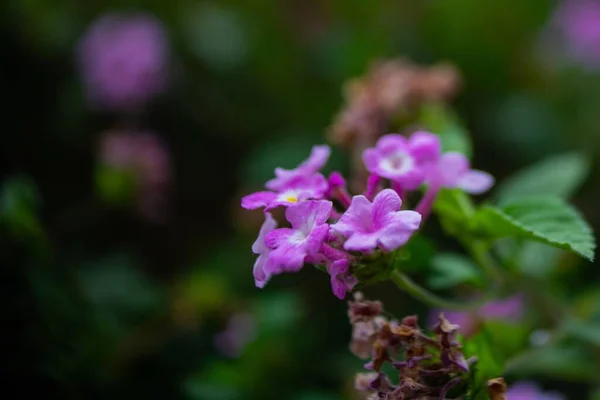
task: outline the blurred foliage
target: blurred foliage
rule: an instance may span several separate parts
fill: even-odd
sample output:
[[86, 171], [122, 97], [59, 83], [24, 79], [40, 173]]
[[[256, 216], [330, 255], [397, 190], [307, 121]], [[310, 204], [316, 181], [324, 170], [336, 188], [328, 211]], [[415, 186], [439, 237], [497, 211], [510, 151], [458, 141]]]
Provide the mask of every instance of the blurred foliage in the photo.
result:
[[[420, 119], [428, 129], [440, 129], [445, 148], [475, 154], [473, 164], [507, 180], [495, 190], [496, 206], [487, 206], [476, 217], [478, 232], [491, 224], [522, 233], [522, 241], [498, 242], [493, 251], [511, 253], [513, 263], [505, 268], [531, 275], [531, 285], [550, 280], [550, 298], [579, 315], [558, 338], [508, 362], [511, 380], [534, 378], [579, 400], [599, 386], [597, 368], [600, 359], [598, 269], [546, 244], [560, 244], [574, 235], [582, 239], [576, 250], [590, 259], [589, 236], [577, 213], [554, 205], [571, 196], [597, 231], [600, 224], [597, 155], [600, 143], [600, 73], [557, 67], [543, 58], [538, 46], [555, 4], [547, 0], [490, 2], [482, 6], [481, 0], [369, 1], [346, 0], [224, 1], [171, 1], [111, 0], [102, 2], [7, 0], [0, 4], [1, 87], [4, 96], [1, 156], [0, 219], [4, 316], [3, 391], [28, 398], [40, 392], [51, 398], [262, 399], [325, 400], [352, 398], [352, 374], [363, 367], [347, 352], [350, 333], [344, 303], [331, 296], [328, 280], [319, 271], [305, 270], [296, 276], [280, 276], [261, 291], [253, 287], [251, 245], [261, 217], [238, 210], [239, 196], [259, 187], [276, 166], [291, 167], [304, 158], [312, 144], [325, 142], [324, 133], [341, 104], [341, 84], [365, 71], [372, 60], [403, 55], [422, 63], [450, 60], [462, 72], [464, 89], [456, 102], [456, 112], [430, 106], [422, 109]], [[121, 116], [88, 109], [74, 59], [79, 39], [93, 20], [108, 11], [143, 10], [155, 14], [167, 28], [171, 50], [169, 90], [134, 117], [137, 128], [150, 128], [164, 139], [175, 163], [164, 222], [151, 222], [128, 209], [110, 207], [111, 202], [131, 202], [129, 177], [97, 166], [96, 150], [102, 132], [133, 123]], [[479, 278], [437, 226], [428, 227], [436, 242], [410, 242], [401, 266], [427, 281], [432, 288], [448, 290]], [[515, 353], [532, 334], [530, 325], [515, 327], [486, 326], [486, 334], [500, 337], [500, 348], [488, 349], [486, 340], [472, 340], [468, 351], [483, 356], [475, 374], [496, 375], [495, 356]], [[234, 359], [220, 352], [213, 339], [239, 311], [255, 316], [256, 338]], [[445, 190], [435, 206], [446, 215], [439, 223], [448, 232], [473, 223], [460, 194]], [[384, 284], [370, 288], [398, 316], [427, 313], [427, 309]], [[531, 207], [552, 216], [557, 224], [541, 226], [519, 217], [524, 195], [555, 196]], [[335, 150], [330, 168], [345, 170], [349, 157]], [[529, 317], [546, 324], [546, 315]]]

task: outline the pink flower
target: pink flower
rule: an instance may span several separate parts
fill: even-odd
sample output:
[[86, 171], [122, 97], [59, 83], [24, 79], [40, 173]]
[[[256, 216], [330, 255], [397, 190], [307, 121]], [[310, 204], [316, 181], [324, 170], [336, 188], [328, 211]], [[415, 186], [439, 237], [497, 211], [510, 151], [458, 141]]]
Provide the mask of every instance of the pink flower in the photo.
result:
[[600, 65], [600, 4], [595, 0], [564, 0], [558, 8], [554, 17], [554, 21], [562, 36], [566, 46], [574, 59], [578, 60], [585, 66], [597, 69]]
[[344, 299], [346, 293], [354, 287], [359, 281], [349, 273], [349, 261], [346, 259], [340, 259], [327, 266], [327, 270], [331, 277], [331, 286], [333, 294], [340, 299]]
[[312, 200], [292, 205], [286, 209], [286, 219], [291, 223], [292, 228], [282, 228], [274, 230], [267, 234], [265, 240], [266, 246], [273, 250], [269, 257], [269, 269], [266, 273], [277, 274], [284, 272], [296, 272], [302, 268], [306, 257], [317, 253], [326, 238], [329, 228], [326, 222], [330, 215], [332, 208], [332, 202], [323, 200]]
[[441, 145], [439, 139], [436, 135], [426, 132], [417, 132], [409, 138], [396, 134], [389, 134], [382, 137], [377, 141], [375, 148], [366, 149], [363, 154], [363, 160], [369, 172], [397, 183], [404, 189], [414, 190], [422, 184], [426, 176], [427, 166], [438, 159], [441, 151]]
[[507, 400], [563, 400], [566, 398], [564, 396], [558, 393], [554, 392], [543, 392], [538, 386], [531, 382], [519, 382], [510, 386], [510, 387], [506, 394]]
[[262, 191], [253, 193], [243, 197], [241, 201], [242, 207], [246, 209], [255, 209], [265, 207], [265, 211], [280, 206], [286, 207], [310, 199], [322, 199], [328, 189], [328, 184], [326, 178], [320, 174], [315, 174], [311, 176], [297, 176], [278, 192], [268, 191]]
[[137, 108], [162, 91], [166, 84], [166, 67], [169, 51], [165, 32], [161, 23], [151, 15], [143, 14], [107, 14], [94, 22], [80, 42], [78, 50], [79, 64], [86, 93], [92, 106], [103, 109], [122, 111]]
[[275, 174], [276, 178], [270, 180], [266, 183], [266, 187], [271, 190], [280, 192], [286, 189], [295, 181], [299, 178], [310, 178], [321, 170], [328, 160], [330, 153], [330, 148], [326, 145], [322, 145], [318, 146], [314, 146], [308, 159], [303, 162], [295, 168], [290, 170], [282, 168], [275, 168]]
[[253, 273], [256, 286], [263, 289], [270, 277], [267, 264], [271, 250], [265, 245], [265, 236], [277, 227], [277, 223], [270, 213], [265, 213], [265, 220], [260, 229], [258, 237], [252, 246], [253, 253], [258, 255], [258, 256], [254, 265]]
[[444, 153], [435, 166], [430, 169], [428, 180], [431, 186], [437, 188], [441, 187], [452, 188], [459, 188], [471, 194], [480, 194], [488, 190], [494, 183], [494, 178], [489, 174], [483, 171], [470, 169], [470, 164], [467, 158], [463, 154], [454, 152]]
[[421, 215], [414, 211], [399, 211], [403, 202], [396, 192], [390, 189], [385, 189], [378, 194], [372, 203], [363, 195], [354, 196], [350, 206], [337, 223], [331, 226], [332, 231], [341, 234], [347, 238], [343, 248], [350, 251], [370, 251], [378, 247], [386, 251], [393, 251], [407, 242], [420, 225]]

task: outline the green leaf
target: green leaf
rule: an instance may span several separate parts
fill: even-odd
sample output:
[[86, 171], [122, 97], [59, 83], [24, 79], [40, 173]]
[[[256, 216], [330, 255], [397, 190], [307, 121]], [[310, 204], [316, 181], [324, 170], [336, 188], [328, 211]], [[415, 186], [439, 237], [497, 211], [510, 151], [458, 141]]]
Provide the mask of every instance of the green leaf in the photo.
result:
[[547, 376], [566, 380], [581, 381], [591, 381], [597, 379], [597, 367], [594, 361], [590, 358], [588, 349], [582, 346], [574, 346], [572, 347], [557, 347], [541, 348], [525, 353], [509, 362], [506, 368], [512, 373], [523, 375], [534, 375]]
[[494, 352], [494, 344], [491, 336], [485, 327], [478, 334], [466, 340], [463, 347], [463, 351], [466, 358], [477, 357], [477, 361], [471, 369], [470, 378], [470, 386], [473, 393], [487, 393], [486, 389], [488, 380], [501, 376], [504, 368], [503, 361], [497, 352]]
[[442, 147], [444, 151], [448, 151], [459, 152], [470, 158], [472, 154], [472, 146], [468, 131], [463, 126], [456, 115], [444, 107], [438, 104], [429, 104], [422, 107], [420, 118], [420, 122], [429, 130], [439, 135], [442, 143]]
[[513, 176], [502, 183], [497, 188], [495, 197], [500, 204], [505, 203], [511, 200], [518, 198], [535, 195], [542, 196], [549, 195], [564, 198], [569, 198], [577, 189], [581, 185], [588, 174], [590, 166], [589, 159], [581, 154], [575, 153], [565, 153], [567, 154], [558, 155], [551, 157], [518, 172]]
[[519, 237], [545, 243], [558, 248], [572, 251], [591, 261], [594, 259], [595, 241], [591, 228], [582, 217], [579, 212], [559, 198], [553, 197], [530, 197], [515, 201], [498, 208], [491, 206], [485, 206], [478, 210], [471, 223], [474, 230], [494, 238], [505, 237]]
[[565, 329], [567, 333], [576, 338], [595, 346], [600, 346], [600, 321], [587, 321], [574, 319], [565, 324]]
[[440, 253], [435, 256], [431, 262], [432, 274], [428, 281], [428, 285], [435, 289], [444, 289], [453, 287], [460, 284], [469, 283], [477, 285], [481, 283], [481, 275], [477, 266], [467, 257], [463, 255], [451, 253]]
[[468, 196], [462, 191], [458, 189], [441, 189], [434, 204], [434, 211], [439, 216], [441, 225], [448, 234], [458, 236], [462, 234], [469, 228], [468, 224], [474, 212], [474, 208], [472, 203]]

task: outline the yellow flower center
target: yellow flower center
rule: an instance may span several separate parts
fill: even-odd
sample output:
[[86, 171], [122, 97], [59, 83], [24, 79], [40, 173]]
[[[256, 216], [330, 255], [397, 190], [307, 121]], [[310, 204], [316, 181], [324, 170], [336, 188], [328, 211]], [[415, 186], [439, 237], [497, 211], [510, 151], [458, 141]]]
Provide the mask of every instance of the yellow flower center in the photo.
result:
[[299, 201], [298, 200], [296, 196], [287, 196], [285, 200], [289, 202], [295, 203]]

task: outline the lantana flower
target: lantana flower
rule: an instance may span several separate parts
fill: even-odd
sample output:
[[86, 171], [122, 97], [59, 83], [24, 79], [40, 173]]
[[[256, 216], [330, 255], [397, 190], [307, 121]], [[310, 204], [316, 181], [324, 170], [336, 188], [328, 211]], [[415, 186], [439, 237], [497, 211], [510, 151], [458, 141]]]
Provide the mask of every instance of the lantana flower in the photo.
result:
[[493, 176], [483, 171], [471, 169], [469, 161], [463, 154], [455, 152], [447, 152], [442, 155], [435, 166], [430, 171], [428, 179], [430, 185], [436, 188], [444, 187], [447, 188], [458, 188], [472, 194], [480, 194], [490, 189], [494, 182]]
[[278, 192], [268, 191], [262, 191], [253, 193], [243, 197], [241, 204], [244, 209], [255, 209], [264, 207], [266, 211], [279, 206], [289, 206], [305, 200], [314, 199], [322, 199], [328, 188], [327, 180], [320, 174], [316, 174], [308, 177], [300, 176], [296, 177]]
[[421, 215], [414, 211], [400, 211], [402, 201], [396, 192], [390, 189], [385, 189], [377, 195], [372, 203], [363, 195], [354, 196], [350, 206], [337, 223], [330, 226], [333, 232], [341, 234], [347, 238], [343, 246], [345, 250], [356, 251], [371, 251], [378, 247], [386, 251], [393, 251], [406, 243], [419, 226], [421, 221]]
[[405, 189], [413, 190], [419, 187], [425, 179], [428, 166], [439, 158], [441, 150], [440, 140], [436, 135], [426, 132], [416, 132], [408, 138], [397, 134], [389, 134], [382, 137], [378, 140], [375, 148], [366, 149], [363, 154], [363, 160], [370, 173], [390, 180]]
[[261, 191], [250, 194], [242, 198], [241, 204], [244, 209], [255, 209], [264, 207], [266, 211], [279, 206], [288, 206], [303, 201], [311, 199], [323, 199], [329, 188], [328, 180], [318, 171], [324, 166], [328, 159], [330, 154], [330, 148], [324, 144], [320, 146], [314, 146], [308, 159], [303, 162], [295, 168], [290, 170], [281, 168], [275, 168], [275, 178], [267, 182], [266, 186], [269, 191]]
[[268, 247], [273, 250], [270, 254], [269, 259], [272, 274], [277, 274], [283, 272], [294, 272], [301, 269], [307, 256], [317, 253], [328, 234], [329, 226], [326, 222], [330, 215], [332, 208], [332, 202], [323, 200], [311, 200], [288, 207], [285, 214], [286, 218], [291, 224], [293, 228], [282, 228], [274, 230], [266, 235], [265, 242]]

